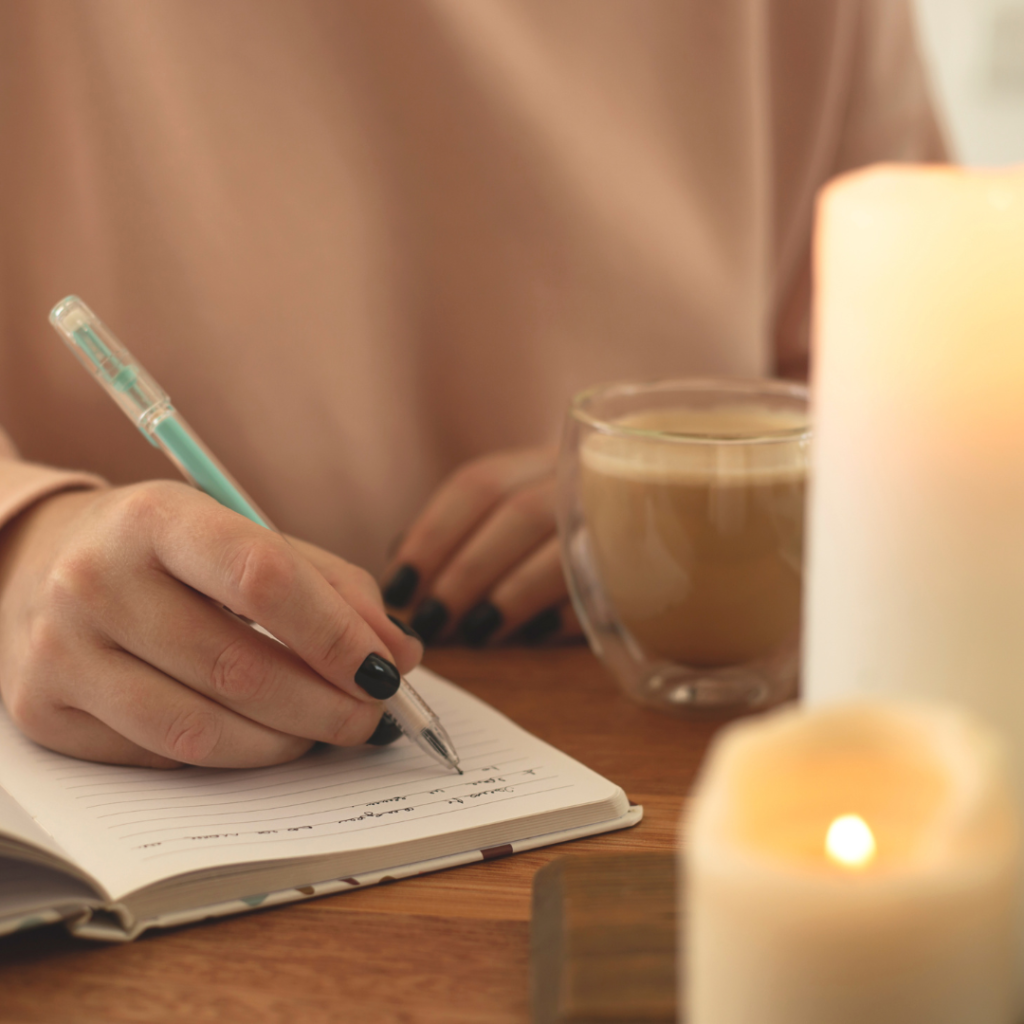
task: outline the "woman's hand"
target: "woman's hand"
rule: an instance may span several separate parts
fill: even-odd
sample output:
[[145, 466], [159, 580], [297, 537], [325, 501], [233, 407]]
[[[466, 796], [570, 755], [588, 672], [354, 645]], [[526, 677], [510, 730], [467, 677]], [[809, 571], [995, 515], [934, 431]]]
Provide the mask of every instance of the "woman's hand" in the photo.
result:
[[[386, 740], [379, 701], [397, 690], [399, 678], [419, 661], [423, 648], [388, 619], [371, 576], [326, 552], [259, 527], [181, 483], [153, 482], [105, 491], [64, 492], [45, 499], [21, 515], [0, 534], [0, 693], [15, 723], [36, 742], [68, 755], [114, 763], [167, 767], [184, 763], [220, 767], [249, 767], [279, 763], [299, 756], [316, 741], [345, 745]], [[256, 622], [281, 639], [281, 645], [224, 611], [224, 607]]]
[[411, 625], [427, 642], [453, 635], [474, 646], [514, 636], [529, 641], [579, 634], [579, 627], [568, 601], [557, 539], [554, 507], [556, 450], [552, 448], [532, 448], [501, 452], [471, 461], [458, 469], [441, 485], [403, 539], [385, 576], [384, 598], [392, 607], [412, 609]]

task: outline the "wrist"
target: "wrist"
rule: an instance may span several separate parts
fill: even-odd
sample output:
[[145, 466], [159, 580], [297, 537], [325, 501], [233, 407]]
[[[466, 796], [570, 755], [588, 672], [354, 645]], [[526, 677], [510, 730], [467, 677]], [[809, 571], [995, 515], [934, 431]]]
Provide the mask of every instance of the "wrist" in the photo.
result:
[[0, 601], [6, 593], [10, 579], [18, 567], [33, 558], [36, 541], [42, 536], [56, 533], [74, 519], [87, 507], [98, 500], [103, 491], [95, 489], [75, 488], [62, 490], [44, 495], [24, 508], [0, 528]]

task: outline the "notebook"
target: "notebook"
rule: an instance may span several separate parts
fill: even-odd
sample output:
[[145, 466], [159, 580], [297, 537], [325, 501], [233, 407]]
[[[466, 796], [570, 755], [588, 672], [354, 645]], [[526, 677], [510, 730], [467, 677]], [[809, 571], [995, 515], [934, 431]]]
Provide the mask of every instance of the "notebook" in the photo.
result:
[[522, 729], [482, 701], [421, 667], [408, 677], [443, 720], [462, 759], [463, 776], [442, 767], [404, 738], [387, 748], [316, 748], [297, 762], [253, 770], [186, 768], [174, 771], [117, 767], [80, 761], [48, 751], [25, 738], [0, 708], [0, 934], [62, 920], [75, 935], [110, 941], [131, 940], [147, 929], [168, 927], [416, 875], [637, 824], [643, 814], [616, 785]]

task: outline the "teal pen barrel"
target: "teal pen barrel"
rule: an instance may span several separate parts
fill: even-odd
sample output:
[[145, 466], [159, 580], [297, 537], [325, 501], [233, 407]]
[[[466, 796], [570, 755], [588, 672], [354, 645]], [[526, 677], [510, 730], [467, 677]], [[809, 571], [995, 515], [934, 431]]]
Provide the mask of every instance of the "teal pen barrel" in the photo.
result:
[[198, 488], [226, 507], [244, 516], [259, 525], [271, 529], [275, 528], [258, 510], [185, 424], [172, 415], [161, 419], [151, 430], [164, 449], [187, 478]]

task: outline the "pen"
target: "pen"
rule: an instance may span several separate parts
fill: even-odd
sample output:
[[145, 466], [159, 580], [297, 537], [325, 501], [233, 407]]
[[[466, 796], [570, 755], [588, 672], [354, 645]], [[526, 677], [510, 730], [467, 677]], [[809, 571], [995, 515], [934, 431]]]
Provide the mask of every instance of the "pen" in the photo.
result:
[[[102, 386], [151, 444], [161, 449], [193, 486], [259, 525], [278, 532], [269, 519], [247, 495], [171, 404], [170, 398], [94, 313], [78, 297], [68, 296], [51, 309], [49, 320], [79, 361]], [[403, 677], [398, 691], [383, 702], [386, 712], [417, 746], [441, 763], [460, 772], [459, 757], [439, 718]]]

